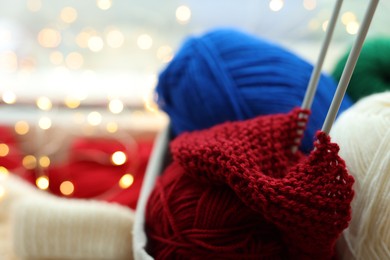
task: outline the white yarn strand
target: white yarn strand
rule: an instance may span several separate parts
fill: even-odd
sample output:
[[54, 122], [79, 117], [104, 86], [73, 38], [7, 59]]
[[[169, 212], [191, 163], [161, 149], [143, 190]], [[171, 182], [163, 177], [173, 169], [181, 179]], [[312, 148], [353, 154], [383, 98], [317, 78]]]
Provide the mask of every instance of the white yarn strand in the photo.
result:
[[349, 227], [343, 233], [343, 241], [339, 243], [340, 259], [390, 259], [390, 136], [390, 92], [378, 93], [362, 99], [349, 109], [341, 114], [331, 131], [332, 140], [338, 143], [340, 147], [340, 155], [345, 161], [349, 171], [355, 178], [355, 197], [352, 203], [352, 220]]

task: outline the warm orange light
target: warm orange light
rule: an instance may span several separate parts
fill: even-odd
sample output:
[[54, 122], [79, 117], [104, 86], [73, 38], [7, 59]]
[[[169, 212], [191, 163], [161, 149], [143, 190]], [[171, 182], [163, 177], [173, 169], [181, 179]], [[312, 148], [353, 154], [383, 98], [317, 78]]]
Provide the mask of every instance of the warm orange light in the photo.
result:
[[65, 181], [61, 183], [60, 187], [60, 191], [63, 195], [67, 196], [71, 195], [74, 191], [74, 186], [72, 182], [68, 181]]
[[22, 162], [23, 166], [27, 169], [34, 169], [37, 165], [37, 161], [35, 156], [31, 155], [27, 155], [23, 158]]
[[123, 175], [120, 180], [119, 182], [119, 186], [123, 189], [129, 188], [133, 183], [134, 181], [134, 176], [128, 173], [124, 175]]
[[41, 30], [38, 35], [38, 41], [40, 45], [46, 48], [53, 48], [58, 47], [61, 42], [62, 38], [60, 32], [54, 29], [49, 28], [45, 28]]
[[8, 155], [10, 150], [8, 145], [4, 143], [0, 143], [0, 157], [4, 157]]

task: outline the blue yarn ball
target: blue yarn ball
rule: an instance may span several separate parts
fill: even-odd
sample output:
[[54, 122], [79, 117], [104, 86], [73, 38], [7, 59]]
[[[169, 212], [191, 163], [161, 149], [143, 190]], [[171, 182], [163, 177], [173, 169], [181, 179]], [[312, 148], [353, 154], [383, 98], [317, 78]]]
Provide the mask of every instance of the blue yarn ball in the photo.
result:
[[[285, 113], [301, 105], [313, 69], [313, 65], [287, 50], [271, 42], [234, 29], [227, 28], [214, 30], [199, 36], [188, 37], [174, 58], [160, 74], [156, 89], [158, 106], [169, 115], [173, 134], [177, 135], [183, 132], [207, 128], [226, 121], [243, 120], [266, 114]], [[311, 114], [301, 146], [302, 151], [307, 152], [312, 149], [315, 132], [321, 128], [337, 86], [335, 81], [329, 76], [322, 73], [312, 107]], [[353, 104], [346, 95], [340, 108], [340, 113]]]

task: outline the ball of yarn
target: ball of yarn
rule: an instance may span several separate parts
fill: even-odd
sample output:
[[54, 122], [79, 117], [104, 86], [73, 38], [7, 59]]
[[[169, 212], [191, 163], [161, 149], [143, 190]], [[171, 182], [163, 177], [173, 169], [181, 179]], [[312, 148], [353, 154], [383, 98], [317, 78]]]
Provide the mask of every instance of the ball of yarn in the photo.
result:
[[283, 235], [285, 244], [288, 249], [288, 259], [309, 259], [326, 260], [335, 259], [335, 245], [343, 230], [348, 227], [351, 216], [351, 203], [354, 193], [352, 187], [354, 180], [347, 170], [344, 162], [338, 155], [338, 145], [330, 141], [330, 136], [318, 130], [316, 148], [307, 157], [298, 151], [294, 153], [290, 150], [299, 129], [300, 109], [295, 109], [289, 113], [257, 117], [253, 119], [237, 122], [231, 122], [218, 125], [206, 130], [183, 133], [171, 142], [171, 152], [173, 160], [178, 161], [188, 175], [215, 183], [222, 183], [228, 185], [245, 204], [277, 227]]
[[345, 161], [350, 172], [355, 178], [355, 187], [356, 195], [352, 203], [352, 220], [349, 227], [343, 234], [343, 239], [339, 244], [341, 259], [390, 259], [390, 239], [388, 235], [390, 231], [390, 136], [390, 91], [377, 94], [373, 94], [362, 99], [349, 109], [342, 113], [334, 125], [330, 135], [340, 146], [340, 154]]
[[245, 206], [232, 190], [225, 186], [215, 186], [197, 181], [186, 174], [182, 168], [176, 163], [172, 163], [157, 181], [154, 189], [150, 196], [146, 210], [145, 225], [148, 238], [147, 250], [156, 259], [285, 259], [286, 254], [280, 233], [273, 224], [266, 221], [261, 216]]
[[[366, 40], [364, 44], [351, 79], [347, 91], [348, 94], [353, 101], [356, 101], [363, 97], [367, 96], [371, 94], [378, 93], [390, 90], [390, 38], [372, 38]], [[344, 67], [348, 58], [349, 51], [343, 55], [337, 63], [332, 74], [335, 79], [340, 80]]]
[[[198, 37], [189, 37], [167, 67], [160, 74], [156, 91], [158, 95], [157, 101], [160, 108], [170, 116], [172, 130], [176, 135], [182, 132], [207, 128], [222, 122], [248, 119], [260, 115], [290, 112], [295, 107], [301, 106], [313, 68], [311, 64], [284, 48], [266, 40], [232, 29], [225, 29], [216, 29]], [[315, 96], [307, 129], [302, 142], [302, 150], [307, 152], [312, 149], [315, 132], [321, 128], [336, 88], [336, 83], [331, 77], [323, 74], [320, 79], [317, 92]], [[346, 96], [339, 111], [343, 111], [351, 105], [350, 99]]]

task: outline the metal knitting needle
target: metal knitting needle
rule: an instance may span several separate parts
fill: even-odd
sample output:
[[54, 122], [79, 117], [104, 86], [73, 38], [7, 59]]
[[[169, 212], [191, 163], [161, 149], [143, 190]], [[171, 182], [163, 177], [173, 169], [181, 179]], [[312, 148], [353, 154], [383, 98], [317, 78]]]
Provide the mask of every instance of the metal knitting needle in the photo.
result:
[[364, 42], [371, 23], [373, 17], [375, 13], [379, 0], [371, 0], [358, 33], [357, 37], [352, 48], [342, 74], [337, 88], [322, 128], [322, 131], [329, 135], [330, 130], [334, 122], [343, 99], [347, 88], [351, 78], [359, 56]]
[[[326, 33], [324, 41], [322, 46], [320, 52], [317, 62], [312, 72], [310, 80], [307, 88], [305, 94], [303, 102], [301, 108], [305, 110], [310, 110], [313, 102], [314, 96], [316, 92], [318, 84], [320, 78], [323, 65], [333, 34], [341, 8], [343, 0], [337, 0], [332, 13], [331, 18], [326, 29]], [[299, 137], [295, 142], [296, 144], [291, 148], [294, 153], [298, 150], [298, 144], [301, 142]], [[307, 115], [302, 113], [298, 116], [301, 118], [305, 117]], [[302, 129], [298, 131], [302, 131], [300, 134], [304, 134]]]
[[304, 98], [302, 105], [302, 109], [310, 109], [312, 105], [315, 93], [317, 89], [318, 84], [322, 69], [326, 54], [328, 50], [330, 44], [340, 11], [343, 1], [344, 0], [337, 0], [330, 20], [326, 29], [327, 32], [320, 52], [316, 65], [313, 70]]

